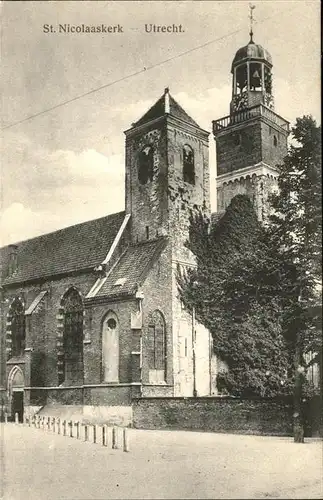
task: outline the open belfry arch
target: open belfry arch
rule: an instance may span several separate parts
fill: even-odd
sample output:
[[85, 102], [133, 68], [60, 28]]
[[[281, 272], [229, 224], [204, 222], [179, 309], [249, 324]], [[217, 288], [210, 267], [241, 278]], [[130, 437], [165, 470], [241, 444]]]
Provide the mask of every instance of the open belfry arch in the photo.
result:
[[[209, 134], [180, 106], [167, 87], [154, 104], [125, 131], [125, 210], [2, 248], [1, 355], [1, 393], [4, 406], [10, 411], [9, 379], [22, 380], [23, 404], [29, 411], [48, 405], [81, 406], [84, 414], [131, 423], [132, 401], [139, 398], [210, 396], [216, 394], [216, 374], [221, 362], [214, 357], [211, 333], [196, 321], [193, 313], [184, 309], [180, 300], [176, 277], [178, 268], [186, 269], [196, 265], [194, 257], [184, 244], [189, 237], [190, 214], [201, 212], [211, 220], [209, 157]], [[219, 217], [236, 194], [246, 193], [253, 202], [260, 218], [265, 217], [267, 195], [276, 186], [277, 172], [276, 164], [281, 162], [287, 151], [288, 122], [278, 115], [274, 108], [272, 72], [273, 62], [267, 50], [255, 43], [252, 28], [249, 43], [237, 51], [232, 63], [232, 100], [228, 105], [229, 115], [212, 122], [217, 154], [217, 196]]]

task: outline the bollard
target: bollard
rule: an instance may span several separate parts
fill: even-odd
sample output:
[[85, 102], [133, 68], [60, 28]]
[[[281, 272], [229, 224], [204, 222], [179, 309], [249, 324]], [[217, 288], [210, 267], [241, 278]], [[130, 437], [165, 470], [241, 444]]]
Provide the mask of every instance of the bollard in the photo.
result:
[[70, 428], [69, 436], [72, 437], [73, 437], [73, 421], [69, 421], [69, 430]]
[[18, 424], [19, 422], [19, 416], [17, 412], [15, 414], [15, 423]]
[[102, 446], [107, 446], [107, 425], [104, 424], [102, 427]]
[[97, 426], [95, 425], [93, 425], [93, 443], [95, 444], [97, 441]]
[[5, 424], [6, 423], [8, 423], [8, 416], [7, 412], [5, 412], [4, 417]]
[[88, 425], [85, 424], [84, 427], [84, 441], [88, 441]]
[[125, 452], [129, 452], [130, 450], [129, 441], [129, 437], [128, 430], [129, 429], [125, 428], [123, 430], [123, 451]]
[[117, 427], [114, 426], [112, 429], [112, 449], [116, 449], [118, 448], [117, 435]]
[[27, 416], [24, 412], [23, 417], [23, 424], [26, 425], [27, 423], [27, 419], [28, 421]]
[[80, 437], [80, 425], [79, 421], [77, 421], [75, 422], [76, 430], [76, 439], [79, 439]]

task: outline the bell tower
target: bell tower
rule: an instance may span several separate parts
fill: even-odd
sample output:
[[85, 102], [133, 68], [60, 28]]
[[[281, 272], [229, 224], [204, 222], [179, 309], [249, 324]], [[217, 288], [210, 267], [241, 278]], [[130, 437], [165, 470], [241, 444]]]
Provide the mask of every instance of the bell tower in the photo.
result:
[[189, 218], [192, 211], [203, 210], [206, 214], [210, 213], [208, 149], [208, 132], [203, 130], [174, 99], [166, 88], [162, 97], [126, 132], [126, 212], [131, 215], [131, 239], [133, 243], [156, 238], [160, 236], [167, 236], [171, 242], [173, 259], [180, 261], [190, 261], [191, 257], [184, 244], [188, 237]]
[[250, 39], [248, 44], [239, 49], [236, 53], [231, 66], [232, 80], [232, 97], [230, 105], [230, 114], [213, 122], [213, 132], [216, 144], [217, 168], [217, 210], [221, 212], [225, 210], [232, 198], [238, 194], [247, 194], [254, 204], [259, 220], [264, 219], [266, 212], [266, 204], [269, 193], [276, 188], [278, 172], [276, 166], [282, 162], [287, 153], [287, 139], [289, 132], [289, 123], [275, 112], [273, 92], [272, 59], [268, 51], [254, 42], [252, 25], [253, 21], [253, 7], [250, 7], [251, 11]]

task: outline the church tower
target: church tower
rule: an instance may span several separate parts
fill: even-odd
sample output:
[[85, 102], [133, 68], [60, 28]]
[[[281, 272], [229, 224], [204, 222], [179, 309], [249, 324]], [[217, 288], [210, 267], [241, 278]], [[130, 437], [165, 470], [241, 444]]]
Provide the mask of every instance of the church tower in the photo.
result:
[[237, 51], [233, 60], [231, 68], [232, 78], [232, 97], [230, 105], [230, 114], [213, 122], [213, 132], [216, 143], [217, 169], [217, 212], [224, 211], [233, 197], [239, 194], [247, 194], [254, 204], [259, 219], [263, 220], [266, 213], [266, 201], [270, 192], [274, 190], [277, 184], [278, 171], [276, 165], [281, 164], [287, 153], [287, 139], [289, 131], [289, 123], [275, 112], [273, 90], [272, 59], [268, 51], [254, 42], [251, 24], [249, 43]]
[[192, 211], [202, 210], [210, 216], [209, 168], [208, 161], [208, 132], [201, 129], [198, 125], [174, 99], [166, 88], [161, 98], [126, 132], [126, 212], [131, 215], [131, 239], [133, 243], [154, 239], [160, 236], [168, 236], [172, 245], [172, 255], [175, 260], [188, 262], [192, 259], [183, 245], [188, 237], [188, 228], [189, 216]]
[[[183, 270], [195, 264], [194, 255], [186, 248], [185, 243], [189, 237], [189, 221], [191, 213], [203, 211], [206, 216], [210, 216], [209, 170], [208, 155], [208, 139], [209, 133], [201, 128], [174, 99], [166, 88], [159, 100], [136, 122], [126, 132], [126, 212], [129, 216], [131, 245], [140, 245], [153, 240], [164, 239], [167, 243], [164, 251], [156, 265], [156, 274], [152, 284], [157, 288], [151, 295], [160, 302], [160, 308], [166, 317], [168, 350], [167, 358], [166, 379], [168, 386], [154, 387], [154, 395], [164, 395], [167, 389], [174, 396], [210, 395], [210, 367], [211, 359], [210, 336], [197, 323], [191, 312], [185, 310], [180, 300], [176, 277], [179, 265]], [[150, 295], [142, 305], [149, 304]]]

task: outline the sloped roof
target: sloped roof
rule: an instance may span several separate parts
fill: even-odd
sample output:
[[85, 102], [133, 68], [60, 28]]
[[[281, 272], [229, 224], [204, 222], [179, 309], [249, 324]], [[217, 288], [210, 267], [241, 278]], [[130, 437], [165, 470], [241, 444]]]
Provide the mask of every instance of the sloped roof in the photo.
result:
[[167, 238], [160, 238], [158, 239], [149, 241], [131, 246], [124, 253], [111, 271], [103, 285], [97, 293], [95, 297], [115, 297], [133, 295], [136, 291], [138, 286], [142, 284], [153, 264], [159, 257], [161, 253], [164, 249], [167, 243]]
[[[120, 212], [97, 219], [85, 222], [34, 238], [16, 244], [17, 250], [18, 269], [14, 274], [4, 279], [3, 284], [17, 283], [31, 280], [90, 268], [94, 267], [104, 260], [109, 249], [112, 244], [125, 216], [125, 212]], [[8, 247], [3, 247], [0, 251], [0, 258], [8, 251]]]
[[[200, 127], [186, 112], [176, 101], [168, 92], [165, 92], [161, 98], [133, 125], [135, 127], [143, 124], [148, 122], [152, 120], [166, 115], [167, 114], [175, 117], [196, 127]], [[169, 112], [164, 111], [167, 109], [168, 105], [166, 105], [165, 99], [169, 99]]]

